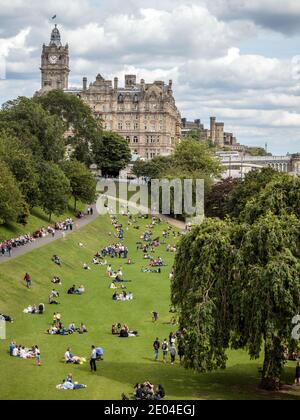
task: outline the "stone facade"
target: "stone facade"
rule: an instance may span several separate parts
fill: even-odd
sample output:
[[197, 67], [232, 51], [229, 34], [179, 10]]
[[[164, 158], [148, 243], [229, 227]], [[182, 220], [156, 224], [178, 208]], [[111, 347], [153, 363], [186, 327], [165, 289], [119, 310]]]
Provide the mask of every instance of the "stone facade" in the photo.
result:
[[133, 154], [139, 155], [143, 159], [151, 159], [156, 156], [166, 156], [172, 153], [181, 134], [181, 118], [175, 103], [172, 87], [172, 81], [167, 85], [161, 81], [157, 81], [147, 85], [143, 79], [138, 84], [135, 75], [125, 75], [125, 86], [120, 88], [118, 79], [114, 78], [114, 82], [105, 80], [101, 75], [98, 75], [95, 82], [91, 83], [88, 88], [86, 77], [83, 81], [83, 89], [80, 95], [83, 100], [91, 107], [96, 116], [102, 118], [104, 129], [116, 132], [124, 137], [127, 141]]
[[142, 79], [138, 84], [135, 75], [126, 75], [124, 88], [120, 86], [117, 78], [112, 81], [106, 80], [99, 74], [94, 82], [88, 85], [87, 77], [83, 78], [83, 85], [81, 89], [68, 89], [69, 63], [69, 50], [68, 45], [62, 46], [60, 33], [55, 24], [51, 37], [50, 46], [43, 46], [41, 73], [42, 71], [42, 84], [41, 91], [37, 94], [42, 94], [54, 89], [62, 89], [67, 92], [81, 97], [83, 101], [90, 106], [95, 116], [103, 120], [103, 128], [118, 133], [127, 140], [133, 154], [147, 160], [157, 156], [166, 156], [172, 153], [181, 135], [181, 118], [174, 99], [171, 79], [168, 84], [160, 81], [148, 84]]
[[232, 133], [225, 132], [225, 126], [224, 122], [217, 122], [216, 117], [210, 117], [210, 129], [205, 129], [203, 124], [202, 124], [200, 118], [193, 121], [189, 121], [185, 118], [182, 119], [182, 137], [184, 138], [188, 136], [190, 132], [195, 130], [200, 131], [201, 137], [206, 140], [211, 140], [217, 147], [222, 148], [226, 146], [234, 147], [237, 146], [237, 141]]

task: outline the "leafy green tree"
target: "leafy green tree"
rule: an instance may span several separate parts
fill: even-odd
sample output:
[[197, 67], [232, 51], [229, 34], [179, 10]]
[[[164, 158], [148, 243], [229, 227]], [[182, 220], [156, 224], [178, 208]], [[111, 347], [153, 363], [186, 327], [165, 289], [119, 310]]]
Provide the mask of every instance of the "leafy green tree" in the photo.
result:
[[193, 139], [188, 138], [177, 145], [174, 155], [173, 160], [174, 158], [175, 171], [179, 170], [188, 174], [193, 174], [197, 176], [202, 175], [208, 175], [211, 177], [219, 177], [223, 170], [220, 161], [216, 157], [213, 148], [212, 150], [207, 142], [200, 142]]
[[40, 195], [41, 205], [44, 210], [49, 216], [50, 222], [53, 214], [59, 215], [65, 212], [68, 206], [68, 202], [71, 196], [71, 192], [70, 181], [58, 165], [51, 163], [42, 163], [40, 170], [43, 175], [40, 180], [40, 184], [39, 186], [41, 194]]
[[206, 217], [211, 217], [216, 218], [225, 219], [227, 215], [227, 204], [228, 198], [231, 193], [239, 184], [239, 180], [231, 178], [227, 178], [212, 185], [211, 189], [207, 191], [205, 198], [205, 213]]
[[7, 166], [3, 161], [0, 161], [0, 174], [1, 172], [0, 181], [0, 224], [3, 224], [13, 222], [17, 222], [20, 217], [24, 217], [27, 207], [25, 201], [19, 188], [16, 180], [11, 172]]
[[240, 219], [248, 223], [252, 223], [260, 217], [270, 212], [276, 215], [293, 214], [300, 218], [300, 177], [292, 177], [287, 174], [278, 174], [274, 179], [269, 182], [263, 190], [246, 203], [245, 207], [241, 213]]
[[131, 159], [131, 152], [127, 142], [123, 137], [113, 132], [103, 132], [102, 139], [97, 141], [92, 145], [94, 157], [93, 160], [97, 164], [99, 169], [102, 170], [102, 174], [106, 176], [118, 176], [120, 171], [126, 168], [126, 166], [130, 163]]
[[77, 203], [80, 199], [80, 201], [87, 204], [91, 203], [95, 200], [96, 194], [96, 182], [95, 178], [89, 169], [87, 169], [85, 165], [80, 162], [76, 161], [66, 161], [63, 166], [63, 170], [70, 182], [71, 189], [71, 193], [74, 199], [74, 207], [76, 212], [77, 207]]
[[18, 139], [5, 132], [0, 132], [0, 159], [7, 164], [17, 181], [20, 189], [26, 201], [31, 208], [38, 204], [39, 200], [39, 189], [38, 187], [39, 177], [34, 159], [30, 151], [24, 147]]
[[42, 105], [42, 107], [52, 115], [59, 117], [65, 125], [65, 131], [71, 135], [66, 140], [73, 148], [73, 152], [72, 157], [88, 165], [92, 164], [91, 144], [97, 143], [102, 136], [102, 132], [101, 128], [102, 124], [102, 120], [94, 116], [90, 107], [82, 101], [80, 97], [67, 94], [60, 90], [53, 90], [46, 95], [36, 98], [36, 101]]
[[43, 109], [41, 105], [29, 98], [21, 97], [13, 101], [8, 101], [0, 112], [0, 128], [10, 132], [21, 141], [22, 144], [31, 151], [35, 158], [57, 163], [63, 160], [65, 152], [65, 142], [63, 137], [65, 129], [64, 125], [58, 116], [53, 116]]
[[166, 157], [158, 156], [149, 161], [144, 161], [140, 160], [135, 162], [133, 166], [133, 172], [138, 178], [143, 177], [150, 180], [153, 179], [159, 179], [166, 175], [171, 170], [173, 162], [172, 157]]
[[259, 171], [252, 171], [247, 174], [244, 180], [240, 180], [239, 183], [229, 196], [226, 206], [226, 210], [229, 216], [234, 218], [239, 219], [240, 215], [244, 209], [248, 201], [256, 197], [266, 186], [269, 182], [276, 178], [282, 175], [270, 168], [266, 168]]
[[175, 263], [175, 275], [172, 287], [172, 303], [178, 310], [180, 327], [187, 329], [185, 367], [204, 372], [225, 368], [227, 361], [226, 351], [230, 348], [247, 350], [251, 358], [258, 358], [264, 351], [264, 362], [261, 385], [265, 389], [278, 389], [285, 360], [283, 348], [292, 344], [292, 320], [299, 310], [300, 286], [299, 280], [300, 270], [299, 258], [300, 248], [300, 223], [295, 216], [286, 216], [278, 217], [268, 214], [251, 225], [241, 225], [228, 221], [224, 222], [213, 219], [208, 219], [182, 239]]

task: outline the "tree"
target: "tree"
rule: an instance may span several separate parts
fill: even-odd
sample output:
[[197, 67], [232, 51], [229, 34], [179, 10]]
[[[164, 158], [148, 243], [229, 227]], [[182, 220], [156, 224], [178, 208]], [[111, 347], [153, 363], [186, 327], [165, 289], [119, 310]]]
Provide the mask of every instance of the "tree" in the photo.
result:
[[200, 142], [193, 139], [186, 138], [186, 140], [177, 145], [174, 155], [174, 163], [176, 170], [190, 174], [199, 174], [196, 176], [203, 175], [208, 175], [211, 177], [219, 177], [223, 170], [220, 162], [214, 154], [214, 150], [210, 148], [209, 144], [206, 142]]
[[155, 179], [159, 179], [166, 175], [170, 170], [172, 166], [173, 162], [172, 157], [166, 157], [158, 156], [149, 161], [142, 161], [140, 160], [135, 162], [133, 166], [133, 172], [138, 178], [143, 177], [150, 180]]
[[7, 166], [3, 161], [0, 161], [0, 171], [1, 175], [0, 180], [0, 224], [3, 224], [11, 222], [17, 222], [19, 218], [24, 216], [26, 212], [27, 208], [25, 201], [15, 179], [13, 175]]
[[99, 169], [102, 170], [102, 174], [106, 176], [118, 176], [120, 171], [125, 168], [130, 163], [131, 159], [131, 152], [127, 142], [124, 138], [117, 134], [113, 132], [103, 132], [102, 139], [97, 141], [92, 145], [93, 149], [94, 161], [97, 164]]
[[228, 201], [226, 205], [226, 210], [229, 216], [233, 218], [238, 219], [241, 213], [244, 209], [248, 201], [257, 196], [266, 186], [269, 182], [276, 178], [282, 176], [277, 172], [270, 168], [266, 168], [259, 171], [252, 171], [247, 174], [244, 180], [240, 180], [237, 186], [228, 197]]
[[252, 223], [260, 217], [270, 212], [276, 215], [293, 214], [300, 218], [300, 177], [294, 178], [287, 174], [279, 174], [267, 184], [264, 189], [263, 189], [251, 199], [247, 201], [246, 205], [240, 215], [240, 219], [248, 223]]
[[65, 124], [65, 131], [70, 134], [66, 141], [72, 146], [73, 150], [72, 157], [88, 165], [92, 164], [91, 145], [101, 139], [102, 135], [101, 124], [102, 126], [102, 120], [94, 116], [90, 107], [82, 101], [80, 97], [67, 94], [60, 90], [53, 90], [47, 94], [36, 98], [36, 101], [48, 112], [52, 115], [58, 117]]
[[34, 159], [30, 151], [24, 147], [18, 139], [5, 132], [0, 132], [0, 158], [9, 168], [18, 182], [18, 185], [26, 201], [31, 208], [38, 204], [39, 200], [39, 191], [38, 187], [39, 177]]
[[0, 112], [0, 130], [3, 129], [13, 134], [21, 142], [23, 146], [30, 150], [34, 157], [39, 160], [44, 160], [57, 163], [63, 160], [65, 152], [64, 132], [65, 128], [63, 123], [57, 116], [51, 115], [32, 99], [21, 97], [13, 101], [8, 101]]
[[95, 200], [96, 192], [96, 182], [94, 177], [90, 170], [83, 164], [77, 161], [69, 161], [64, 163], [63, 170], [70, 182], [71, 189], [71, 193], [74, 199], [74, 207], [76, 212], [77, 206], [77, 201], [79, 200], [84, 203], [88, 204], [93, 202]]
[[51, 163], [42, 163], [40, 170], [43, 175], [40, 180], [41, 201], [41, 205], [44, 210], [49, 216], [49, 221], [51, 221], [52, 214], [60, 215], [65, 212], [68, 206], [68, 202], [71, 195], [71, 191], [70, 182], [64, 173], [59, 167], [58, 165]]
[[211, 190], [208, 191], [205, 198], [205, 213], [206, 217], [211, 217], [223, 219], [227, 216], [227, 202], [229, 196], [239, 184], [239, 180], [231, 178], [227, 178], [212, 185]]
[[182, 239], [175, 263], [175, 275], [172, 287], [172, 304], [178, 309], [180, 328], [187, 329], [185, 367], [204, 372], [226, 367], [227, 358], [226, 351], [230, 348], [247, 350], [251, 358], [258, 358], [264, 349], [264, 365], [262, 375], [261, 386], [266, 389], [278, 389], [285, 360], [284, 348], [292, 343], [292, 319], [299, 311], [300, 285], [299, 281], [300, 269], [299, 259], [300, 247], [300, 223], [295, 216], [275, 216], [270, 213], [256, 221], [252, 226], [208, 219]]

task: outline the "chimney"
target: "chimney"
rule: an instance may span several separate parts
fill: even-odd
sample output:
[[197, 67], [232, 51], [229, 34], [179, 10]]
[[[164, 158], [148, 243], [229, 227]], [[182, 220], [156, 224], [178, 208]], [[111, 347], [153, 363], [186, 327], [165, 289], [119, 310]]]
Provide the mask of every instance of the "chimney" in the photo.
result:
[[83, 80], [83, 91], [86, 91], [87, 89], [87, 84], [88, 80], [87, 77], [84, 77]]
[[173, 80], [169, 80], [169, 90], [172, 90], [173, 84]]
[[146, 90], [145, 89], [145, 80], [143, 79], [141, 79], [141, 83], [140, 81], [142, 91]]
[[128, 89], [135, 87], [136, 85], [136, 76], [134, 75], [125, 75], [125, 88], [130, 88]]
[[118, 89], [118, 79], [116, 76], [114, 79], [114, 90], [117, 91]]

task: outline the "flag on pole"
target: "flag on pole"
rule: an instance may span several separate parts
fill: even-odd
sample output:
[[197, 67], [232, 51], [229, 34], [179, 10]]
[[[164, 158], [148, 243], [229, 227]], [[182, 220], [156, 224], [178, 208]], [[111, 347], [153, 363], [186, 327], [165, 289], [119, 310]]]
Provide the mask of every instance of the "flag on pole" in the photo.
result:
[[52, 18], [52, 20], [56, 19], [57, 15], [54, 15]]

